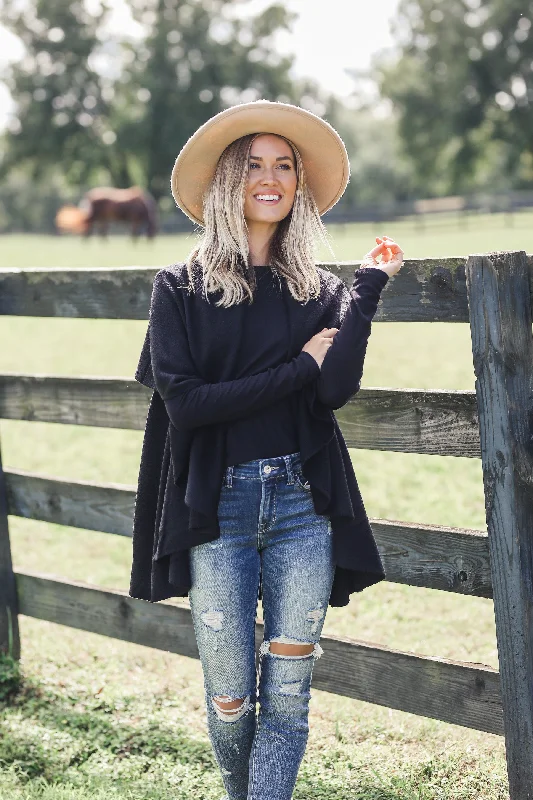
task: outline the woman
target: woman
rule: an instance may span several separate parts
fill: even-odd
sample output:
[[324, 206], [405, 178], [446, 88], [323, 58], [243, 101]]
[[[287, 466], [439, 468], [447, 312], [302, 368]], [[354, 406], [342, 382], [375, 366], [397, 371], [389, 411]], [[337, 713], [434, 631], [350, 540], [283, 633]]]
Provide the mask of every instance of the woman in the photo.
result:
[[[206, 231], [187, 263], [160, 270], [154, 279], [149, 326], [135, 379], [154, 390], [147, 419], [135, 512], [131, 595], [152, 601], [188, 594], [204, 678], [208, 731], [229, 800], [290, 800], [308, 738], [308, 708], [313, 663], [322, 654], [319, 641], [328, 605], [346, 605], [350, 594], [382, 580], [385, 576], [343, 438], [332, 412], [358, 391], [370, 328], [382, 288], [402, 264], [403, 252], [388, 236], [379, 237], [356, 274], [350, 292], [339, 278], [315, 265], [313, 251], [315, 236], [326, 237], [320, 216], [341, 197], [350, 175], [346, 150], [338, 134], [325, 121], [293, 105], [260, 101], [226, 109], [199, 129], [180, 152], [172, 173], [172, 191], [178, 205]], [[254, 629], [258, 596], [263, 599], [264, 635], [256, 674]]]

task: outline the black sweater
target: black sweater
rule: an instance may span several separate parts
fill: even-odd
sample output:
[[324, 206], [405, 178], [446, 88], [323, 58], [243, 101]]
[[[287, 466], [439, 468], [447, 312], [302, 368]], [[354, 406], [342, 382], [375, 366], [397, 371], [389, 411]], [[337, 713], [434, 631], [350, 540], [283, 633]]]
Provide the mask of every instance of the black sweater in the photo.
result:
[[[304, 476], [310, 483], [316, 512], [331, 517], [336, 568], [329, 605], [346, 606], [351, 592], [359, 591], [386, 577], [366, 514], [347, 448], [332, 410], [343, 406], [359, 389], [372, 318], [388, 275], [379, 268], [358, 269], [350, 290], [332, 273], [317, 267], [321, 285], [320, 297], [305, 304], [295, 302], [282, 278], [281, 285], [286, 334], [285, 351], [278, 362], [251, 374], [240, 359], [247, 314], [246, 302], [224, 309], [203, 297], [199, 270], [189, 291], [184, 264], [160, 270], [154, 280], [148, 328], [135, 378], [154, 390], [148, 412], [140, 467], [133, 528], [133, 558], [129, 595], [153, 601], [187, 595], [190, 584], [188, 553], [190, 546], [215, 539], [219, 534], [217, 511], [223, 474], [227, 462], [226, 441], [230, 425], [283, 400], [290, 402]], [[301, 351], [303, 344], [324, 327], [340, 327], [320, 369], [311, 354]]]
[[[255, 268], [257, 284], [252, 305], [245, 304], [242, 337], [237, 366], [238, 374], [248, 375], [260, 372], [283, 361], [286, 350], [288, 331], [279, 276], [269, 266], [259, 266]], [[226, 439], [226, 465], [236, 464], [258, 458], [267, 458], [297, 452], [299, 447], [296, 422], [289, 394], [259, 410], [245, 414], [227, 426]], [[292, 381], [288, 375], [282, 379], [293, 392]], [[319, 373], [318, 363], [314, 371], [309, 370], [311, 375]]]

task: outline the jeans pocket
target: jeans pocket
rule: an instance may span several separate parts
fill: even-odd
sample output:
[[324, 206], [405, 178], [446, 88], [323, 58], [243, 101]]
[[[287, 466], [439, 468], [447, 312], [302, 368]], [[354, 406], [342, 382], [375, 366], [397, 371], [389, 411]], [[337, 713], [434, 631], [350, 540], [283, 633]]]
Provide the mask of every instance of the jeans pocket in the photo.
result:
[[305, 491], [309, 493], [311, 492], [311, 487], [309, 483], [304, 478], [303, 473], [299, 472], [295, 472], [295, 482], [298, 486], [300, 488]]

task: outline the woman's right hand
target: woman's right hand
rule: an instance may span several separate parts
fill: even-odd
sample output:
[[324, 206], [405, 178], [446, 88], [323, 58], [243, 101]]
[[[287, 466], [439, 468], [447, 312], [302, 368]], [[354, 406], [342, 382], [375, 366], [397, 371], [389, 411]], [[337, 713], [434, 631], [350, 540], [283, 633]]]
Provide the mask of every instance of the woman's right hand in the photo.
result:
[[330, 347], [333, 342], [333, 338], [339, 329], [334, 327], [332, 328], [323, 328], [320, 332], [316, 334], [303, 346], [302, 351], [310, 353], [317, 362], [320, 368], [329, 347]]

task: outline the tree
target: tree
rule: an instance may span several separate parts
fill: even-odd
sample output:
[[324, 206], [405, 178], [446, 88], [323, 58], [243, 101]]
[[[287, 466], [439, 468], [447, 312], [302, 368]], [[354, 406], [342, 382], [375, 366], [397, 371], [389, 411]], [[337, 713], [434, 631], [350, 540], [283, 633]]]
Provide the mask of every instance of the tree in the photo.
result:
[[60, 169], [72, 185], [107, 180], [120, 187], [136, 182], [150, 189], [157, 198], [169, 194], [168, 185], [172, 165], [179, 150], [196, 128], [221, 109], [239, 101], [258, 98], [295, 100], [296, 91], [288, 75], [293, 58], [275, 53], [274, 34], [291, 23], [292, 16], [280, 5], [273, 5], [251, 20], [240, 17], [241, 0], [133, 0], [129, 8], [146, 33], [139, 41], [115, 40], [106, 34], [105, 23], [109, 12], [104, 4], [99, 12], [89, 13], [82, 0], [32, 0], [21, 12], [18, 0], [7, 0], [2, 22], [21, 38], [27, 51], [23, 62], [10, 68], [6, 83], [18, 107], [18, 120], [5, 137], [6, 153], [1, 168], [3, 175], [25, 163], [35, 179]]
[[419, 188], [431, 194], [466, 191], [482, 182], [506, 188], [519, 181], [533, 183], [533, 95], [531, 85], [533, 57], [533, 40], [530, 16], [533, 11], [533, 3], [522, 0], [402, 0], [395, 26], [399, 32], [399, 56], [391, 60], [382, 57], [374, 66], [382, 94], [392, 101], [399, 116], [399, 131], [406, 151], [413, 163]]
[[376, 115], [375, 102], [361, 102], [355, 107], [348, 107], [333, 99], [328, 104], [328, 119], [340, 133], [345, 143], [349, 155], [351, 172], [350, 182], [338, 208], [332, 214], [341, 212], [346, 214], [352, 211], [364, 209], [371, 214], [382, 212], [399, 202], [412, 199], [413, 171], [410, 163], [401, 150], [401, 142], [398, 132], [398, 122], [395, 115], [382, 113]]
[[133, 0], [132, 9], [135, 18], [148, 29], [147, 37], [137, 46], [128, 46], [131, 55], [121, 77], [117, 101], [121, 105], [119, 126], [116, 132], [124, 147], [139, 159], [145, 183], [156, 197], [169, 193], [169, 176], [178, 151], [197, 128], [209, 118], [224, 108], [237, 102], [262, 98], [294, 100], [295, 90], [288, 74], [293, 58], [275, 53], [273, 38], [278, 30], [289, 26], [291, 17], [281, 5], [273, 5], [254, 19], [242, 19], [234, 13], [240, 4], [234, 0]]
[[74, 183], [83, 183], [102, 166], [114, 174], [116, 167], [106, 148], [106, 137], [110, 135], [108, 128], [109, 106], [106, 82], [91, 66], [91, 57], [100, 44], [98, 32], [108, 13], [104, 6], [95, 15], [89, 14], [81, 0], [40, 0], [22, 8], [14, 0], [9, 0], [4, 7], [2, 22], [22, 39], [26, 53], [21, 63], [13, 65], [7, 72], [6, 83], [17, 105], [17, 119], [5, 136], [5, 154], [1, 169], [4, 176], [15, 167], [27, 165], [33, 179], [43, 177], [46, 172], [60, 165], [68, 179]]

